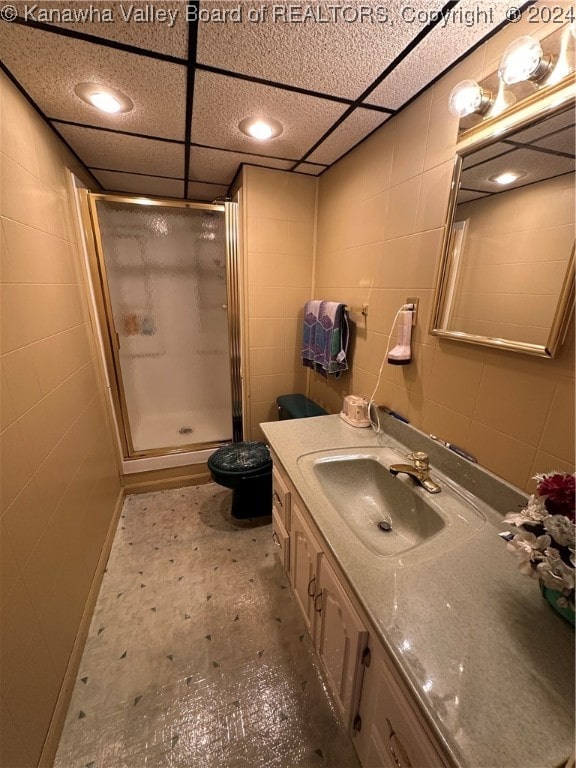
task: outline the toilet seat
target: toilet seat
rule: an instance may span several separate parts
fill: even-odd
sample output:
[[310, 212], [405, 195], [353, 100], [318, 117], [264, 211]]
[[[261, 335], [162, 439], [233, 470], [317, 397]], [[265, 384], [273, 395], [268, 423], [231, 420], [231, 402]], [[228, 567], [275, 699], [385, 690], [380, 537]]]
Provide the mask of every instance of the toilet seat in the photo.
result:
[[266, 471], [270, 471], [272, 467], [272, 461], [268, 447], [264, 442], [246, 441], [245, 442], [233, 443], [220, 448], [208, 459], [208, 466], [210, 470], [226, 475], [247, 475], [252, 476]]

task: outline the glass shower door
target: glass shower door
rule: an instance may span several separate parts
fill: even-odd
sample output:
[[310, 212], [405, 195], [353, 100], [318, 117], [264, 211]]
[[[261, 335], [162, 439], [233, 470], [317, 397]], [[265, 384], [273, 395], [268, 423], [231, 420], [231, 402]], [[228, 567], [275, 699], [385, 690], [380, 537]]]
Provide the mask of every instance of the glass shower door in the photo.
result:
[[101, 272], [115, 363], [119, 397], [129, 455], [149, 455], [221, 443], [233, 439], [230, 357], [227, 308], [227, 254], [225, 210], [223, 206], [148, 205], [95, 194], [92, 198], [92, 214], [96, 229]]

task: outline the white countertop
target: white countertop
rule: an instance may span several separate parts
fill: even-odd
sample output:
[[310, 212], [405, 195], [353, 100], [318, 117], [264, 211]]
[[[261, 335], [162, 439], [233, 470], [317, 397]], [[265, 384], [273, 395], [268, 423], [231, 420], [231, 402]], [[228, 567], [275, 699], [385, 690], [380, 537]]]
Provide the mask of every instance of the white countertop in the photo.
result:
[[[262, 429], [317, 525], [379, 637], [389, 651], [440, 741], [461, 768], [552, 768], [568, 758], [574, 748], [574, 632], [567, 622], [549, 607], [539, 593], [538, 582], [519, 574], [515, 560], [497, 534], [501, 512], [512, 511], [523, 496], [509, 485], [431, 442], [422, 433], [389, 417], [382, 418], [385, 434], [379, 439], [371, 429], [355, 429], [335, 415], [262, 424]], [[314, 492], [299, 468], [298, 458], [308, 452], [347, 447], [367, 448], [384, 444], [399, 449], [424, 449], [431, 455], [431, 476], [443, 483], [440, 467], [455, 480], [473, 486], [487, 498], [505, 500], [498, 511], [489, 508], [485, 524], [468, 538], [447, 548], [435, 547], [432, 555], [422, 550], [422, 558], [381, 558], [350, 535], [348, 529], [321, 493]]]

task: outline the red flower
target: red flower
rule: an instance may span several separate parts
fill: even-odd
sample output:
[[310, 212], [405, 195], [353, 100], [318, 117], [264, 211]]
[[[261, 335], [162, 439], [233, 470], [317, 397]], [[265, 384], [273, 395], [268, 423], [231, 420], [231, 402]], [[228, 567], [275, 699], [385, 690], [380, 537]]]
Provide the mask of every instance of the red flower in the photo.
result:
[[567, 473], [555, 473], [542, 476], [537, 485], [537, 493], [541, 496], [545, 497], [545, 506], [550, 514], [557, 514], [564, 515], [572, 520], [575, 518], [575, 476]]

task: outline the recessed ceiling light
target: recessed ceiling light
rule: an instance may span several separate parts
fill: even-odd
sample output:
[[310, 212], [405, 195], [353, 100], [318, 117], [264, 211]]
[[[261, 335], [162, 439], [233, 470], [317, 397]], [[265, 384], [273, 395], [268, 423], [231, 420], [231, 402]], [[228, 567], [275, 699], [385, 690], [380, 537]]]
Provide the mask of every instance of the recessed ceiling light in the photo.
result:
[[490, 175], [489, 180], [502, 185], [506, 185], [510, 184], [519, 179], [527, 175], [527, 171], [520, 171], [516, 172], [504, 172], [500, 174], [491, 176]]
[[268, 118], [264, 119], [259, 117], [250, 117], [241, 121], [238, 126], [241, 132], [250, 137], [261, 141], [265, 141], [271, 138], [274, 138], [283, 132], [283, 127], [278, 121]]
[[101, 111], [111, 114], [131, 111], [133, 108], [133, 102], [123, 93], [113, 88], [94, 83], [80, 83], [74, 89], [77, 96], [83, 101], [91, 106], [95, 107]]

